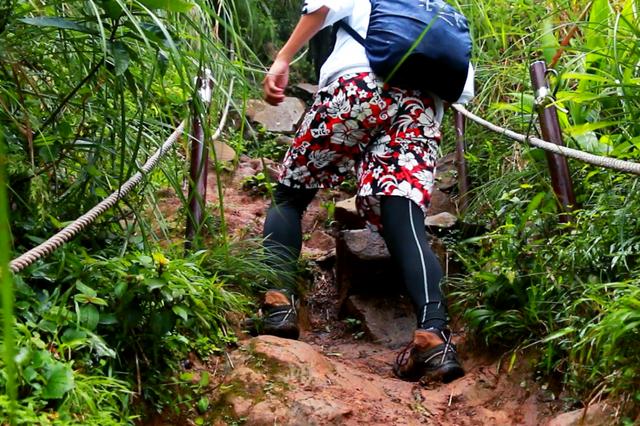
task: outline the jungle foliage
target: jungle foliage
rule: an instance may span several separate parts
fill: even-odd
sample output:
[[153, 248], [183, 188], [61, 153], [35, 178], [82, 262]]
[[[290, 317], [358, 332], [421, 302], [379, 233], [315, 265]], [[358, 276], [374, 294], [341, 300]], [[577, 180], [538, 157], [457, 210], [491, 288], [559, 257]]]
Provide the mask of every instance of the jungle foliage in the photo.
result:
[[[131, 195], [73, 242], [14, 277], [7, 270], [8, 259], [39, 243], [97, 203], [132, 175], [180, 121], [187, 117], [195, 94], [194, 77], [208, 67], [216, 82], [205, 133], [211, 135], [229, 95], [239, 113], [260, 81], [271, 52], [281, 44], [297, 18], [298, 6], [289, 0], [267, 1], [153, 0], [109, 0], [55, 1], [5, 0], [0, 2], [0, 166], [0, 269], [3, 330], [0, 381], [0, 422], [28, 424], [128, 424], [152, 411], [208, 409], [203, 387], [171, 374], [190, 351], [202, 356], [221, 352], [236, 339], [229, 325], [229, 313], [246, 311], [251, 287], [274, 277], [259, 259], [253, 242], [229, 242], [215, 205], [208, 221], [209, 250], [184, 254], [180, 241], [186, 213], [166, 218], [159, 207], [167, 188], [184, 202], [187, 142], [184, 137], [135, 195]], [[504, 349], [514, 359], [524, 350], [535, 350], [543, 373], [562, 382], [561, 398], [586, 404], [602, 396], [615, 397], [629, 417], [640, 407], [639, 376], [640, 293], [637, 177], [569, 160], [578, 203], [570, 223], [560, 224], [557, 203], [550, 186], [544, 153], [468, 124], [468, 157], [475, 192], [463, 220], [486, 225], [491, 231], [475, 238], [452, 238], [452, 248], [465, 267], [465, 275], [448, 279], [447, 288], [454, 312], [464, 317], [471, 333], [490, 346]], [[537, 59], [556, 60], [557, 77], [551, 77], [566, 143], [581, 150], [636, 161], [640, 159], [640, 14], [638, 0], [459, 1], [458, 5], [470, 19], [473, 31], [477, 97], [468, 107], [496, 124], [535, 135], [533, 92], [529, 83], [528, 64]], [[235, 147], [256, 144], [234, 134]], [[310, 75], [307, 65], [296, 64], [296, 75]], [[235, 91], [226, 92], [233, 79]]]
[[[513, 361], [525, 348], [539, 353], [539, 366], [549, 380], [561, 379], [565, 397], [585, 405], [606, 395], [618, 397], [621, 405], [637, 416], [640, 362], [638, 340], [640, 331], [639, 224], [634, 212], [640, 204], [637, 194], [638, 177], [569, 160], [577, 203], [569, 223], [560, 223], [558, 204], [551, 187], [545, 156], [541, 150], [515, 143], [470, 124], [468, 161], [473, 170], [474, 196], [465, 221], [490, 225], [488, 234], [456, 242], [454, 248], [466, 269], [467, 275], [450, 279], [451, 298], [472, 332], [489, 346], [507, 349]], [[588, 152], [633, 161], [640, 159], [640, 76], [638, 72], [640, 23], [637, 1], [596, 0], [589, 2], [565, 1], [525, 2], [491, 2], [491, 8], [481, 3], [465, 9], [473, 18], [478, 68], [477, 93], [472, 107], [489, 120], [523, 133], [537, 135], [534, 98], [527, 69], [534, 60], [546, 59], [547, 65], [554, 62], [557, 76], [549, 75], [566, 145]]]
[[[183, 137], [139, 189], [66, 246], [12, 278], [7, 268], [8, 260], [41, 242], [95, 205], [132, 176], [181, 121], [188, 118], [192, 107], [207, 115], [206, 135], [210, 136], [230, 96], [238, 112], [263, 69], [264, 45], [275, 40], [275, 27], [267, 7], [248, 2], [91, 0], [64, 2], [3, 1], [0, 7], [0, 76], [1, 170], [6, 180], [0, 180], [0, 242], [4, 336], [0, 378], [0, 423], [28, 424], [128, 424], [153, 412], [196, 410], [196, 404], [179, 403], [200, 397], [189, 379], [172, 375], [191, 352], [203, 357], [220, 353], [236, 340], [227, 318], [248, 311], [252, 289], [273, 278], [256, 249], [257, 241], [231, 242], [224, 234], [224, 223], [215, 212], [207, 220], [209, 250], [184, 253], [182, 237], [187, 214], [184, 209], [169, 217], [160, 206], [167, 195], [186, 201], [183, 192], [188, 174], [188, 139]], [[190, 102], [196, 97], [195, 77], [209, 68], [216, 83], [210, 107]], [[208, 406], [203, 396], [198, 408]], [[227, 92], [234, 80], [235, 93]]]

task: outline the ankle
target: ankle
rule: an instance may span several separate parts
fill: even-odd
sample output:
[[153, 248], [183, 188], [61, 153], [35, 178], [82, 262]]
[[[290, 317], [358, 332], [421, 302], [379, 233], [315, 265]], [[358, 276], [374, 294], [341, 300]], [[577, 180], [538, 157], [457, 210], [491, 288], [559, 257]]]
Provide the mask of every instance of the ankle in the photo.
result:
[[416, 313], [419, 319], [418, 324], [418, 329], [437, 329], [441, 330], [446, 328], [447, 324], [447, 315], [446, 304], [440, 300], [436, 302], [429, 302], [422, 306], [422, 308]]

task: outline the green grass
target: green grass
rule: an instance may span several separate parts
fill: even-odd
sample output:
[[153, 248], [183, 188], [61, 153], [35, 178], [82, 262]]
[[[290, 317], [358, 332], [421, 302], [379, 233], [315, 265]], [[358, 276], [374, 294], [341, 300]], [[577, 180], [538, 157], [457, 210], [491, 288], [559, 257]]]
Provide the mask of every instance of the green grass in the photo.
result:
[[[559, 379], [564, 386], [561, 397], [587, 401], [596, 394], [607, 395], [631, 416], [638, 409], [637, 374], [640, 365], [634, 340], [640, 332], [636, 311], [638, 306], [639, 242], [636, 214], [640, 201], [636, 194], [638, 177], [568, 161], [579, 206], [570, 225], [559, 224], [557, 204], [552, 192], [545, 154], [469, 124], [467, 130], [469, 143], [468, 158], [473, 184], [473, 201], [465, 216], [466, 221], [488, 225], [490, 231], [485, 235], [455, 242], [453, 247], [466, 269], [464, 276], [450, 278], [449, 287], [454, 311], [465, 318], [471, 334], [481, 343], [516, 354], [525, 348], [537, 350], [540, 370]], [[631, 12], [633, 1], [620, 1], [615, 9], [606, 1], [594, 1], [582, 22], [577, 19], [587, 5], [568, 1], [475, 3], [463, 7], [474, 26], [478, 95], [470, 107], [486, 119], [526, 134], [531, 117], [533, 91], [529, 82], [528, 67], [533, 60], [553, 57], [568, 30], [576, 24], [578, 29], [556, 66], [560, 79], [551, 79], [552, 88], [557, 86], [561, 124], [567, 145], [590, 152], [633, 160], [638, 158], [638, 92], [629, 89], [638, 83], [637, 65], [640, 18]]]
[[0, 408], [0, 423], [9, 422], [9, 416], [21, 424], [129, 424], [149, 407], [155, 410], [173, 401], [165, 384], [189, 350], [204, 358], [224, 350], [236, 340], [228, 321], [249, 310], [251, 292], [277, 277], [263, 263], [254, 241], [235, 243], [225, 233], [223, 216], [213, 210], [206, 219], [208, 252], [183, 253], [181, 241], [186, 214], [183, 208], [176, 217], [166, 217], [157, 192], [169, 188], [184, 204], [183, 184], [188, 168], [188, 139], [184, 138], [134, 193], [66, 246], [12, 278], [6, 268], [9, 258], [31, 248], [92, 207], [130, 177], [182, 119], [189, 117], [191, 101], [196, 95], [192, 79], [206, 67], [212, 70], [216, 82], [212, 102], [205, 119], [207, 136], [213, 133], [229, 95], [225, 92], [233, 78], [236, 82], [234, 96], [247, 97], [264, 70], [262, 53], [253, 48], [275, 40], [274, 27], [264, 25], [268, 12], [264, 4], [224, 1], [213, 5], [205, 0], [168, 2], [115, 0], [106, 2], [82, 1], [37, 3], [25, 1], [3, 2], [0, 21], [0, 121], [5, 152], [0, 158], [7, 180], [0, 183], [0, 213], [0, 259], [4, 332]]
[[4, 372], [6, 385], [5, 389], [8, 406], [8, 412], [11, 423], [16, 419], [15, 406], [17, 395], [16, 381], [15, 346], [14, 332], [15, 328], [14, 307], [14, 297], [12, 273], [9, 268], [10, 236], [9, 216], [6, 189], [5, 172], [6, 162], [4, 134], [0, 131], [0, 280], [2, 303], [1, 307], [3, 332], [2, 345], [2, 357], [5, 368]]

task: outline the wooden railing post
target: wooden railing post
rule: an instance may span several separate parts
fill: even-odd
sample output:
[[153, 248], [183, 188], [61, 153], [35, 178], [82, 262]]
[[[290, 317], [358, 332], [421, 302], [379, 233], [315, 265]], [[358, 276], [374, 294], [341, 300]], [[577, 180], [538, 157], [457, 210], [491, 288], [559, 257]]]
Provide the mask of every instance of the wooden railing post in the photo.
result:
[[[536, 61], [530, 67], [530, 74], [535, 94], [536, 105], [541, 126], [542, 134], [544, 140], [563, 146], [564, 144], [555, 106], [548, 101], [552, 99], [550, 89], [546, 79], [547, 69], [544, 61]], [[570, 213], [576, 206], [576, 202], [566, 157], [546, 151], [546, 155], [549, 167], [552, 182], [552, 186], [563, 212], [560, 216], [560, 221], [567, 224], [571, 219]]]
[[455, 163], [457, 168], [458, 176], [459, 201], [458, 210], [461, 212], [465, 212], [468, 207], [468, 194], [470, 190], [470, 180], [465, 155], [466, 151], [465, 128], [465, 118], [463, 114], [456, 110], [454, 110], [454, 121], [456, 133], [456, 150]]
[[189, 200], [189, 210], [187, 220], [185, 236], [185, 246], [188, 250], [193, 246], [193, 241], [199, 234], [203, 224], [206, 196], [208, 168], [208, 146], [205, 142], [205, 134], [203, 126], [203, 113], [208, 109], [212, 95], [212, 78], [210, 70], [206, 69], [203, 76], [197, 76], [196, 83], [199, 99], [193, 101], [191, 106], [192, 118], [191, 133], [189, 137], [191, 144], [190, 155]]

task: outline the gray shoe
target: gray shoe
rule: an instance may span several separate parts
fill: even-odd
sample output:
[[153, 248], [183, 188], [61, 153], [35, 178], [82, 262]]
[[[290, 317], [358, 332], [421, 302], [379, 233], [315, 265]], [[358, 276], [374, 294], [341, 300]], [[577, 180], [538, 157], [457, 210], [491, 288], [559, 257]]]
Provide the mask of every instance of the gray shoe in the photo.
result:
[[[254, 318], [247, 321], [245, 325], [252, 335], [272, 335], [285, 338], [297, 340], [300, 334], [298, 325], [297, 312], [295, 306], [295, 298], [287, 296], [285, 290], [268, 290], [267, 293], [276, 294], [278, 300], [277, 304], [271, 304], [266, 301], [262, 304], [259, 314]], [[289, 303], [283, 303], [286, 298]]]
[[465, 373], [457, 357], [456, 347], [451, 341], [451, 334], [449, 330], [441, 330], [433, 328], [425, 330], [419, 330], [419, 332], [426, 332], [434, 334], [442, 343], [427, 348], [418, 346], [414, 340], [402, 351], [398, 355], [394, 364], [394, 373], [400, 378], [405, 380], [420, 381], [426, 384], [436, 382], [448, 383], [465, 375]]

